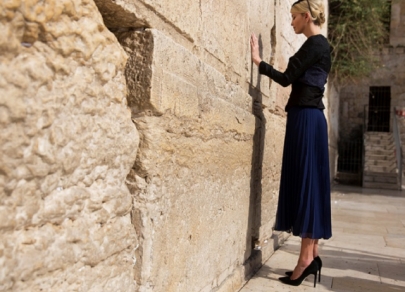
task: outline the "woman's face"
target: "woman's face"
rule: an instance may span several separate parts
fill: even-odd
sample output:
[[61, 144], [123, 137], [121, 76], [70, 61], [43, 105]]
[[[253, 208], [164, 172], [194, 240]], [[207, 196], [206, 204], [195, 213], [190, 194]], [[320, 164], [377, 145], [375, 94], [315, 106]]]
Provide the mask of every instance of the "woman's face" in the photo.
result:
[[306, 14], [298, 13], [292, 13], [292, 20], [291, 24], [296, 34], [300, 34], [303, 33], [306, 24], [306, 20], [305, 18]]

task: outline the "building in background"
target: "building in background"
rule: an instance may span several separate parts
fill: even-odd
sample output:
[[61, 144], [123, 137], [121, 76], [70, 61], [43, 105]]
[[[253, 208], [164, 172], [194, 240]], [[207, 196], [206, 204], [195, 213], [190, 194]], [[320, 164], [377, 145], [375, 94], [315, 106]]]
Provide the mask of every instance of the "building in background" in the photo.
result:
[[358, 83], [349, 84], [341, 88], [340, 92], [339, 135], [339, 160], [337, 170], [337, 177], [339, 181], [359, 184], [365, 187], [386, 188], [400, 189], [402, 178], [401, 144], [405, 144], [403, 117], [405, 105], [405, 54], [405, 1], [393, 0], [391, 4], [391, 17], [389, 41], [378, 56], [381, 60], [382, 67], [377, 69], [370, 77], [362, 80]]

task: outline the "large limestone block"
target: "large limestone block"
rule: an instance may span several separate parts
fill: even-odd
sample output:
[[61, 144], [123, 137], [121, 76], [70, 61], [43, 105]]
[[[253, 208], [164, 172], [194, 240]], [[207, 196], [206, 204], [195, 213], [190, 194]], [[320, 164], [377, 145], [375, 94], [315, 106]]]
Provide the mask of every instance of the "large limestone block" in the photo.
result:
[[[243, 264], [252, 254], [252, 238], [258, 233], [260, 238], [271, 238], [277, 195], [285, 121], [284, 104], [268, 106], [265, 115], [268, 122], [264, 130], [267, 135], [255, 140], [254, 135], [261, 123], [251, 115], [252, 100], [257, 97], [270, 95], [270, 83], [267, 77], [261, 79], [245, 64], [250, 64], [250, 48], [245, 49], [244, 76], [252, 76], [248, 81], [260, 89], [249, 91], [246, 83], [238, 84], [220, 65], [220, 54], [228, 55], [225, 50], [215, 52], [216, 43], [208, 42], [211, 56], [218, 54], [217, 61], [186, 45], [162, 29], [139, 29], [116, 34], [130, 57], [127, 66], [127, 79], [129, 86], [129, 102], [134, 120], [141, 135], [140, 147], [136, 163], [128, 178], [131, 191], [134, 195], [133, 221], [138, 233], [142, 234], [136, 256], [142, 266], [136, 266], [136, 278], [142, 291], [181, 291], [185, 289], [208, 291], [243, 283]], [[269, 32], [261, 38], [269, 44], [263, 48], [268, 56], [278, 42], [271, 43], [270, 32], [274, 22], [273, 4], [251, 4], [248, 13], [254, 27]], [[255, 17], [255, 8], [262, 8], [262, 21]], [[291, 52], [296, 50], [301, 42], [297, 41], [295, 45], [286, 45]], [[258, 196], [255, 183], [263, 184], [262, 193]], [[251, 154], [258, 150], [263, 158], [261, 162]], [[280, 50], [276, 52], [284, 61], [289, 57]], [[241, 42], [249, 46], [235, 34], [228, 37]], [[222, 11], [224, 4], [214, 4], [220, 7], [216, 11]], [[259, 173], [258, 182], [254, 180], [262, 167], [264, 172]], [[279, 37], [279, 43], [285, 42], [285, 37]], [[286, 90], [281, 101], [286, 100]], [[290, 39], [295, 41], [294, 36], [289, 34]], [[206, 33], [214, 35], [214, 30]], [[266, 19], [267, 12], [271, 18]], [[231, 246], [229, 250], [223, 246]]]
[[[134, 117], [145, 111], [150, 111], [157, 115], [161, 115], [168, 111], [178, 117], [189, 118], [197, 118], [205, 111], [207, 115], [214, 115], [213, 119], [221, 119], [224, 115], [215, 110], [229, 111], [233, 118], [221, 123], [222, 127], [232, 129], [240, 129], [242, 133], [252, 133], [252, 128], [244, 129], [247, 120], [254, 118], [247, 111], [251, 111], [252, 99], [241, 87], [229, 80], [215, 68], [203, 62], [194, 54], [159, 31], [152, 29], [131, 32], [117, 33], [118, 38], [130, 56], [127, 66], [127, 77], [129, 88], [129, 104]], [[209, 106], [213, 102], [218, 103], [223, 102], [223, 106]]]
[[[266, 45], [270, 43], [270, 31], [274, 24], [274, 2], [264, 0], [249, 2], [240, 0], [230, 3], [218, 1], [195, 1], [189, 0], [181, 4], [171, 1], [158, 1], [150, 0], [140, 1], [118, 0], [113, 2], [102, 0], [96, 1], [102, 13], [107, 26], [114, 30], [122, 28], [135, 28], [139, 29], [152, 28], [162, 32], [190, 51], [205, 63], [213, 67], [229, 80], [247, 90], [249, 82], [256, 85], [256, 80], [251, 73], [253, 69], [250, 57], [250, 51], [249, 38], [252, 31], [258, 33], [264, 45], [263, 56], [270, 57], [271, 47]], [[265, 95], [269, 95], [268, 81], [267, 80], [260, 86]]]
[[[142, 63], [140, 79], [144, 78], [150, 86], [150, 95], [132, 90], [129, 98], [134, 120], [141, 134], [140, 145], [136, 163], [128, 179], [131, 191], [134, 195], [134, 224], [140, 236], [140, 247], [135, 253], [142, 265], [136, 267], [136, 278], [142, 291], [179, 291], [209, 289], [217, 289], [228, 277], [237, 275], [251, 251], [251, 243], [249, 221], [252, 216], [250, 207], [252, 160], [252, 139], [255, 128], [255, 118], [250, 112], [252, 98], [237, 85], [228, 80], [216, 69], [197, 58], [193, 53], [155, 29], [117, 34], [128, 53], [132, 51], [133, 64], [142, 59], [140, 52], [146, 52], [144, 40], [149, 39], [147, 47], [154, 51], [149, 64]], [[244, 282], [243, 277], [237, 276], [235, 282], [238, 287]], [[151, 116], [148, 112], [153, 112], [156, 116]]]
[[134, 250], [137, 244], [137, 238], [129, 216], [132, 206], [131, 196], [125, 184], [125, 178], [135, 160], [138, 138], [138, 134], [131, 120], [126, 100], [126, 86], [124, 76], [124, 68], [127, 57], [114, 36], [107, 30], [93, 1], [68, 0], [43, 2], [34, 1], [4, 1], [0, 3], [0, 26], [3, 32], [0, 36], [0, 121], [2, 129], [0, 133], [0, 259], [2, 270], [0, 274], [0, 291], [121, 291], [136, 290], [132, 271]]
[[[135, 178], [145, 170], [146, 176], [143, 188], [134, 188], [136, 212], [141, 222], [139, 227], [143, 238], [142, 247], [142, 276], [141, 285], [145, 291], [164, 291], [173, 291], [200, 290], [208, 285], [213, 289], [222, 283], [237, 268], [241, 266], [250, 250], [250, 239], [248, 233], [250, 186], [251, 141], [236, 140], [233, 133], [225, 133], [205, 131], [215, 126], [213, 120], [183, 120], [165, 115], [160, 118], [145, 118], [135, 121], [145, 126], [141, 131], [154, 137], [147, 150], [140, 147], [139, 159], [145, 169], [134, 169], [134, 180], [139, 184], [140, 178]], [[190, 131], [193, 127], [204, 131]]]

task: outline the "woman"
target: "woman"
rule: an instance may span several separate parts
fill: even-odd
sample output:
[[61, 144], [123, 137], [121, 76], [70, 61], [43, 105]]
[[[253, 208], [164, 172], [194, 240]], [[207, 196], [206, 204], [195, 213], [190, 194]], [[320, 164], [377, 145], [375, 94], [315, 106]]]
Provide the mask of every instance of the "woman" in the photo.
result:
[[292, 90], [285, 109], [287, 113], [287, 121], [282, 166], [278, 207], [276, 217], [275, 230], [290, 232], [294, 235], [302, 238], [299, 258], [296, 266], [292, 272], [287, 272], [287, 276], [279, 279], [284, 283], [297, 286], [309, 275], [313, 273], [315, 287], [318, 270], [320, 275], [322, 262], [318, 254], [318, 239], [329, 239], [331, 235], [330, 179], [329, 174], [328, 139], [326, 120], [323, 113], [324, 107], [322, 100], [325, 84], [331, 65], [330, 48], [327, 40], [321, 33], [321, 26], [325, 21], [323, 0], [302, 0], [294, 3], [291, 9], [293, 28], [296, 34], [303, 34], [308, 38], [295, 55], [290, 58], [287, 68], [284, 73], [277, 71], [270, 65], [262, 61], [259, 55], [259, 49], [257, 37], [253, 33], [250, 40], [251, 46], [252, 61], [259, 67], [259, 73], [266, 75], [283, 86], [292, 85]]

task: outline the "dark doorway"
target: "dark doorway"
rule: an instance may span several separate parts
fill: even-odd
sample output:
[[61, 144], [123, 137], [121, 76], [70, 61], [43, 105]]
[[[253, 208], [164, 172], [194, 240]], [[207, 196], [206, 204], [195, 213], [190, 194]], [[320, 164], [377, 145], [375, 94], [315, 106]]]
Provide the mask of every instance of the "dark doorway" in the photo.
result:
[[368, 124], [367, 131], [383, 132], [389, 132], [390, 128], [390, 108], [391, 96], [390, 87], [370, 87], [369, 98]]

